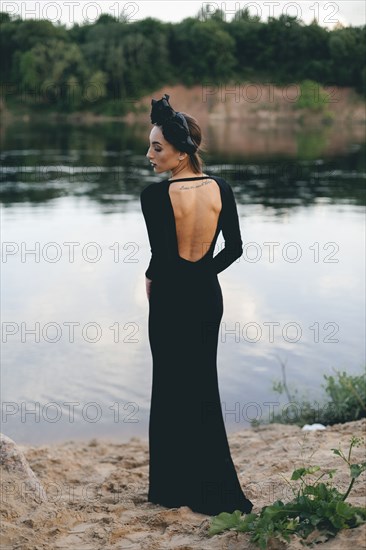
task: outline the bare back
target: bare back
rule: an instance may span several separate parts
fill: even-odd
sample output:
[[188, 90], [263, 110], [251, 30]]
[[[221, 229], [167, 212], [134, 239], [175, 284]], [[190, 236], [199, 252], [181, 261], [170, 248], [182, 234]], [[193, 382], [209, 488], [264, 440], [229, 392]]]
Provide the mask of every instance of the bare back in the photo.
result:
[[[220, 188], [215, 180], [208, 177], [202, 180], [203, 184], [198, 186], [198, 181], [172, 181], [169, 186], [168, 192], [175, 220], [178, 251], [180, 257], [189, 261], [194, 262], [199, 261], [205, 254], [209, 248], [214, 238], [217, 229], [220, 212], [222, 208], [222, 204]], [[195, 187], [187, 189], [180, 189], [181, 184], [185, 187]]]

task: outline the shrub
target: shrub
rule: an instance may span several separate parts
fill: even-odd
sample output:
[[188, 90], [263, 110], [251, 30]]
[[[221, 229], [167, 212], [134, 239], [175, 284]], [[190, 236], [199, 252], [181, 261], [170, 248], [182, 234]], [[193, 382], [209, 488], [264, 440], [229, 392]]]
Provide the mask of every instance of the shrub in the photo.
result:
[[[349, 468], [350, 480], [349, 485], [345, 493], [341, 493], [330, 481], [336, 471], [335, 469], [322, 469], [318, 466], [303, 467], [294, 471], [289, 482], [294, 495], [294, 499], [286, 504], [279, 500], [268, 506], [263, 507], [258, 514], [252, 513], [242, 516], [241, 510], [236, 510], [231, 514], [223, 512], [213, 517], [207, 535], [212, 536], [228, 529], [243, 532], [251, 533], [250, 541], [255, 543], [262, 549], [268, 548], [271, 539], [278, 539], [289, 542], [294, 535], [300, 538], [303, 544], [312, 544], [318, 542], [323, 542], [337, 534], [341, 529], [354, 528], [366, 522], [366, 508], [353, 506], [344, 501], [349, 495], [355, 481], [366, 469], [366, 462], [358, 464], [351, 464], [351, 456], [353, 447], [364, 444], [362, 438], [352, 437], [347, 455], [340, 449], [332, 449], [333, 453], [342, 458]], [[309, 480], [315, 476], [314, 482]]]

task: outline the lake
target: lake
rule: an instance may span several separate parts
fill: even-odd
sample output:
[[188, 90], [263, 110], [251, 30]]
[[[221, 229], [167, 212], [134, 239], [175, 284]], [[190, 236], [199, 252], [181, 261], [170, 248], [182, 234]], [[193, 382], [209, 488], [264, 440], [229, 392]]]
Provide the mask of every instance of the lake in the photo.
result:
[[[97, 437], [126, 441], [133, 436], [147, 438], [152, 372], [152, 363], [148, 337], [148, 308], [144, 274], [151, 256], [139, 198], [141, 190], [150, 183], [170, 177], [168, 173], [155, 175], [145, 156], [151, 127], [137, 128], [115, 122], [86, 125], [36, 119], [26, 122], [16, 121], [3, 127], [1, 160], [2, 280], [2, 431], [19, 443], [30, 444]], [[230, 128], [230, 124], [210, 129], [204, 171], [225, 178], [232, 185], [237, 202], [244, 245], [243, 256], [218, 276], [225, 300], [217, 357], [220, 393], [227, 432], [236, 431], [249, 426], [251, 419], [267, 419], [270, 412], [287, 404], [272, 388], [273, 381], [281, 379], [281, 363], [286, 364], [287, 384], [315, 400], [322, 400], [324, 376], [339, 370], [357, 374], [365, 368], [365, 186], [366, 172], [364, 128], [333, 128], [298, 130], [285, 126], [269, 130]], [[229, 141], [215, 136], [238, 136], [239, 149], [231, 146]], [[216, 251], [222, 247], [224, 237], [220, 234]]]

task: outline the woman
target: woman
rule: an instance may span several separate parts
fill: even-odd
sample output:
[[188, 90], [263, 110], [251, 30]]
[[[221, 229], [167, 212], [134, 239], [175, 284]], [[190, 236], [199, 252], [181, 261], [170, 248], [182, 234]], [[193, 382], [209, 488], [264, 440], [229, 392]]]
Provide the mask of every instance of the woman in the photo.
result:
[[[171, 177], [149, 185], [141, 191], [141, 206], [147, 228], [152, 255], [145, 274], [149, 308], [148, 330], [153, 362], [153, 374], [149, 429], [149, 443], [150, 459], [148, 501], [167, 507], [189, 506], [193, 511], [209, 515], [240, 510], [244, 513], [251, 512], [252, 504], [243, 494], [231, 456], [221, 409], [216, 363], [219, 327], [223, 312], [223, 298], [217, 275], [242, 255], [242, 242], [236, 205], [232, 189], [224, 179], [202, 173], [202, 162], [198, 152], [201, 141], [201, 132], [196, 120], [187, 114], [175, 111], [169, 104], [169, 95], [165, 94], [160, 101], [152, 99], [150, 144], [147, 155], [156, 173], [171, 171]], [[226, 247], [213, 257], [213, 253], [220, 229], [223, 233]]]

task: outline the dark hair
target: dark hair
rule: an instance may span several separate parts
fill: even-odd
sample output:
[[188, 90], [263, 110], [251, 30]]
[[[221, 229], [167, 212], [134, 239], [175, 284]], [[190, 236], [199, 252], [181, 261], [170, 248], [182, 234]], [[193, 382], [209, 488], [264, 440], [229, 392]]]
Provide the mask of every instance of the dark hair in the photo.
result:
[[[205, 152], [206, 150], [205, 146], [202, 143], [202, 134], [201, 129], [196, 118], [186, 113], [181, 112], [184, 116], [187, 122], [189, 129], [191, 138], [195, 144], [198, 148], [195, 153], [188, 154], [188, 159], [190, 167], [194, 173], [198, 173], [202, 172], [203, 160], [200, 155], [199, 151]], [[173, 143], [172, 145], [177, 148]], [[157, 124], [160, 128], [162, 127]]]
[[193, 153], [188, 155], [189, 163], [191, 168], [194, 173], [198, 173], [202, 172], [203, 160], [200, 155], [199, 151], [205, 152], [206, 150], [205, 146], [201, 143], [203, 142], [201, 129], [198, 122], [196, 118], [184, 112], [181, 112], [184, 116], [187, 122], [192, 140], [198, 147], [197, 151]]

